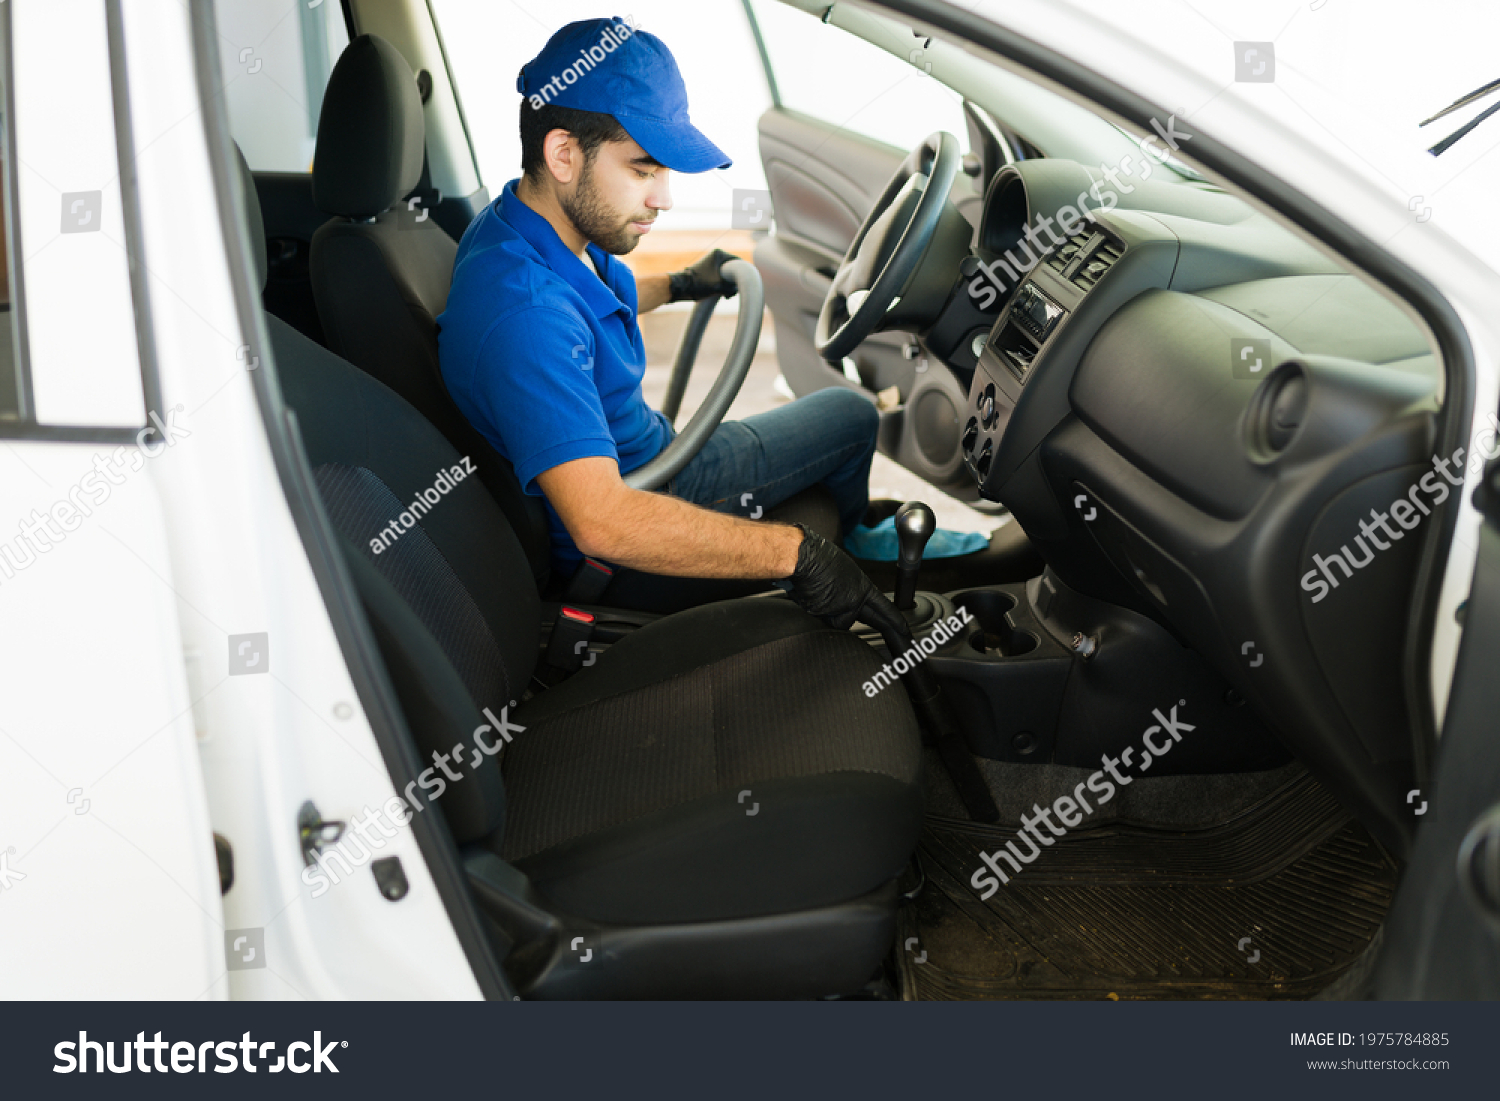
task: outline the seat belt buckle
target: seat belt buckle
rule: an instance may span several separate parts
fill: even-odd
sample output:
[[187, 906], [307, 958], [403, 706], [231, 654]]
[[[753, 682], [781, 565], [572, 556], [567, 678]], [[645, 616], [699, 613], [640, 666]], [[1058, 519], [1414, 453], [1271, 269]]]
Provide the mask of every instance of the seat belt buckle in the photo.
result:
[[566, 587], [563, 597], [565, 601], [580, 604], [592, 604], [600, 602], [613, 577], [614, 570], [602, 562], [585, 556]]
[[595, 616], [588, 612], [564, 605], [552, 627], [546, 655], [546, 664], [567, 673], [572, 673], [585, 664], [592, 665], [597, 655], [586, 652], [594, 630]]

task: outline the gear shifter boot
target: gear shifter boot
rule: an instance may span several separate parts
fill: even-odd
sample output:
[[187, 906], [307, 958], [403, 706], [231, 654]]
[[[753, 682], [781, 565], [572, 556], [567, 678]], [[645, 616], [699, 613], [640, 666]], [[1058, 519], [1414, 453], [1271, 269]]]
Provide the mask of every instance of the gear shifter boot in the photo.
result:
[[945, 613], [945, 602], [936, 594], [928, 592], [915, 593], [913, 607], [900, 610], [914, 636], [923, 637]]

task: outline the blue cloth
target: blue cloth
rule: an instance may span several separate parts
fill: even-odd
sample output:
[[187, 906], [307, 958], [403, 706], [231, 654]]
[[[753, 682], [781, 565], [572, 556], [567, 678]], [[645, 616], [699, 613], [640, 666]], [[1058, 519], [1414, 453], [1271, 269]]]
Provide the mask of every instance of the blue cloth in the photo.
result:
[[[898, 560], [899, 545], [893, 515], [871, 528], [860, 524], [845, 540], [845, 548], [852, 556], [866, 560], [887, 562]], [[923, 559], [953, 557], [971, 553], [985, 548], [989, 541], [984, 534], [937, 529], [927, 543], [923, 553]]]
[[[447, 388], [464, 415], [514, 467], [525, 494], [543, 496], [535, 481], [537, 474], [565, 462], [592, 456], [615, 458], [623, 475], [657, 455], [674, 434], [665, 417], [647, 406], [640, 388], [647, 358], [636, 318], [635, 278], [623, 263], [591, 243], [586, 247], [599, 275], [564, 245], [550, 224], [517, 197], [513, 179], [496, 200], [471, 222], [460, 242], [446, 310], [438, 317], [440, 365]], [[546, 503], [554, 561], [564, 569], [581, 558], [555, 510]]]
[[534, 110], [550, 104], [612, 116], [641, 147], [661, 165], [678, 172], [697, 173], [730, 167], [731, 160], [690, 122], [686, 89], [675, 59], [661, 39], [616, 17], [584, 20], [568, 24], [554, 34], [536, 57], [521, 68], [516, 87]]
[[720, 424], [701, 450], [665, 488], [668, 493], [717, 511], [758, 519], [769, 509], [817, 482], [825, 486], [835, 499], [843, 532], [850, 532], [859, 524], [867, 508], [869, 474], [880, 416], [871, 401], [850, 389], [834, 385], [767, 412]]

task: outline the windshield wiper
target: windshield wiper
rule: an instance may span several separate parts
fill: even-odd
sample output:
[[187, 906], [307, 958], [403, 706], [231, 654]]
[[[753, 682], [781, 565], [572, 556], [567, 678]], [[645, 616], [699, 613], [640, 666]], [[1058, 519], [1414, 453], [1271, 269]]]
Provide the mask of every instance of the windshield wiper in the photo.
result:
[[[1492, 115], [1500, 111], [1500, 101], [1488, 108], [1468, 123], [1429, 149], [1430, 153], [1435, 156], [1440, 155], [1455, 143]], [[1485, 97], [1500, 88], [1500, 79], [1487, 84], [1464, 96], [1419, 124], [1419, 127], [1424, 127], [1458, 109]]]

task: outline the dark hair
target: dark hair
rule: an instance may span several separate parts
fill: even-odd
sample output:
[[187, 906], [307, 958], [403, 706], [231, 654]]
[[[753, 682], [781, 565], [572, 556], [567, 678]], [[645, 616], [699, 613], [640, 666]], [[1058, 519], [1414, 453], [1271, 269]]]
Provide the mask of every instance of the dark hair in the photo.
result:
[[545, 174], [544, 140], [551, 131], [558, 129], [566, 130], [578, 141], [587, 165], [591, 163], [599, 147], [604, 143], [628, 140], [629, 135], [613, 116], [550, 104], [535, 108], [523, 97], [520, 108], [520, 135], [522, 147], [522, 172], [531, 182], [540, 182]]

